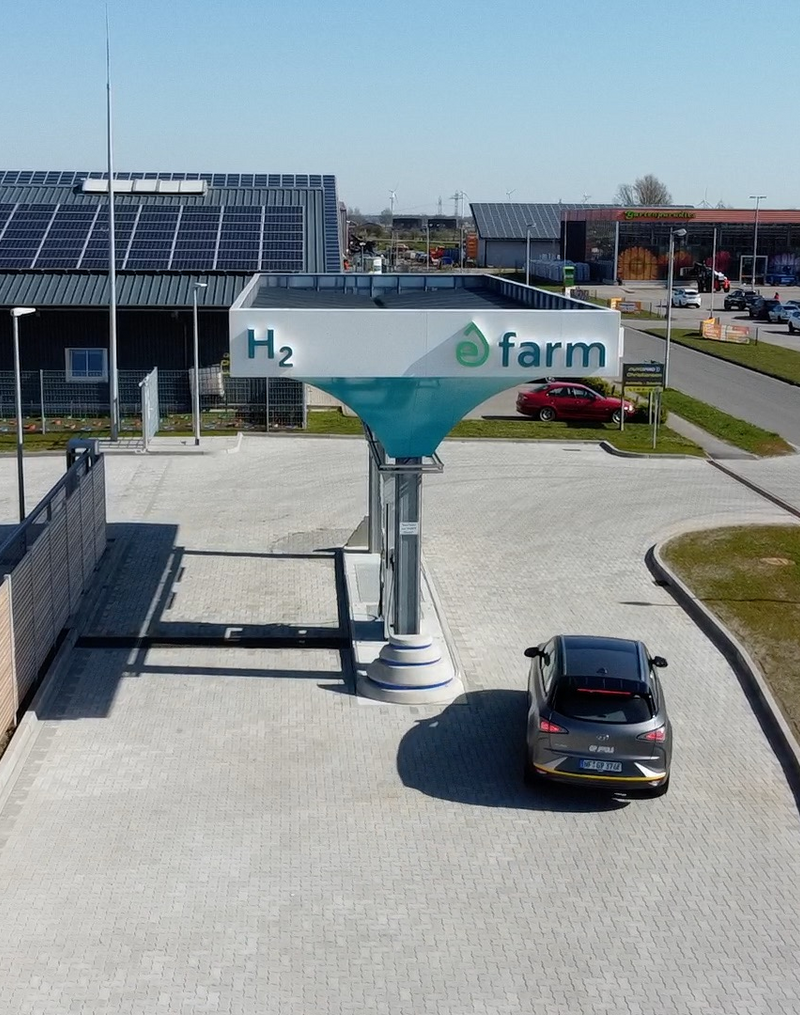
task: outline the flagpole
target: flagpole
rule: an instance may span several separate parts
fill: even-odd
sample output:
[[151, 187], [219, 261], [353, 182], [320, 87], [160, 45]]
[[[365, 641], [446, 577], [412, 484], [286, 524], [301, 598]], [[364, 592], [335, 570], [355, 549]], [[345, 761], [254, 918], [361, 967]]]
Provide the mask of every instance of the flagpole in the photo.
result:
[[110, 414], [110, 434], [112, 442], [118, 441], [120, 421], [117, 355], [117, 312], [115, 216], [113, 180], [112, 103], [110, 36], [108, 3], [105, 10], [106, 44], [107, 95], [107, 155], [108, 201], [109, 257], [108, 275], [109, 285], [109, 392]]

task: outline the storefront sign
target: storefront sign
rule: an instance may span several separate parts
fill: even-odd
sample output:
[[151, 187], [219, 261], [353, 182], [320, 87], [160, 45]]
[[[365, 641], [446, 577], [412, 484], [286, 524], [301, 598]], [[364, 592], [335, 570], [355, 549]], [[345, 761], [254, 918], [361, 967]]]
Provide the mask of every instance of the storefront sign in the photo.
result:
[[622, 382], [624, 389], [647, 391], [664, 387], [664, 365], [661, 361], [635, 364], [623, 364]]
[[618, 376], [622, 348], [618, 315], [602, 310], [578, 310], [486, 311], [470, 321], [463, 311], [367, 310], [299, 310], [253, 308], [230, 311], [230, 371], [232, 376], [284, 376], [298, 379], [404, 377], [408, 378], [487, 377], [529, 378], [532, 368], [569, 376]]
[[696, 213], [692, 211], [672, 210], [660, 210], [656, 209], [652, 210], [626, 209], [622, 214], [622, 218], [626, 220], [690, 220], [696, 218]]

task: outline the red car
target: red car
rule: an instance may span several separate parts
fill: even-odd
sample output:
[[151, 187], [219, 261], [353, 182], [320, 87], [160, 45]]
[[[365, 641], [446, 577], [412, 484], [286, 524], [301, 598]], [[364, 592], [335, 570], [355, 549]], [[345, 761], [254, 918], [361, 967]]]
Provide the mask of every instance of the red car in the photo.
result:
[[[519, 393], [516, 405], [518, 413], [544, 421], [565, 420], [609, 421], [620, 423], [621, 399], [614, 397], [606, 397], [582, 384], [561, 381], [545, 383]], [[635, 414], [636, 406], [626, 400], [625, 405], [626, 418]]]

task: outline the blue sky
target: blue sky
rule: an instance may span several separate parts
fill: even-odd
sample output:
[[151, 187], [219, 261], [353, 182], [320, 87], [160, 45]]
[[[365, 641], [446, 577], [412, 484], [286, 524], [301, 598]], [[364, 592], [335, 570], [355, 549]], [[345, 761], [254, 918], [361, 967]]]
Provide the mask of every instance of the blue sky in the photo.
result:
[[[724, 202], [735, 207], [750, 207], [749, 194], [766, 194], [765, 207], [799, 207], [800, 140], [794, 48], [800, 24], [799, 0], [775, 0], [766, 7], [738, 0], [696, 3], [674, 0], [410, 0], [334, 3], [321, 0], [110, 0], [115, 102], [115, 157], [118, 170], [334, 172], [344, 201], [367, 211], [384, 208], [396, 186], [398, 211], [433, 211], [459, 188], [473, 201], [503, 201], [510, 189], [514, 201], [612, 201], [617, 185], [651, 171], [667, 183], [676, 203]], [[105, 162], [104, 4], [93, 0], [17, 0], [2, 7], [3, 57], [0, 63], [1, 169], [103, 169]]]

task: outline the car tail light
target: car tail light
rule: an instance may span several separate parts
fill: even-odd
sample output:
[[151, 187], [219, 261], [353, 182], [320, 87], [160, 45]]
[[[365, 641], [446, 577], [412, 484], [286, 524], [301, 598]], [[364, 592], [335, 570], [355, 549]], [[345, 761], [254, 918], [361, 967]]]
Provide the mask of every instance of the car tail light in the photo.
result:
[[541, 732], [557, 734], [564, 734], [568, 733], [568, 730], [544, 718], [540, 718], [539, 728]]
[[665, 741], [666, 737], [665, 727], [661, 727], [643, 734], [639, 735], [637, 739], [653, 742], [661, 743]]

